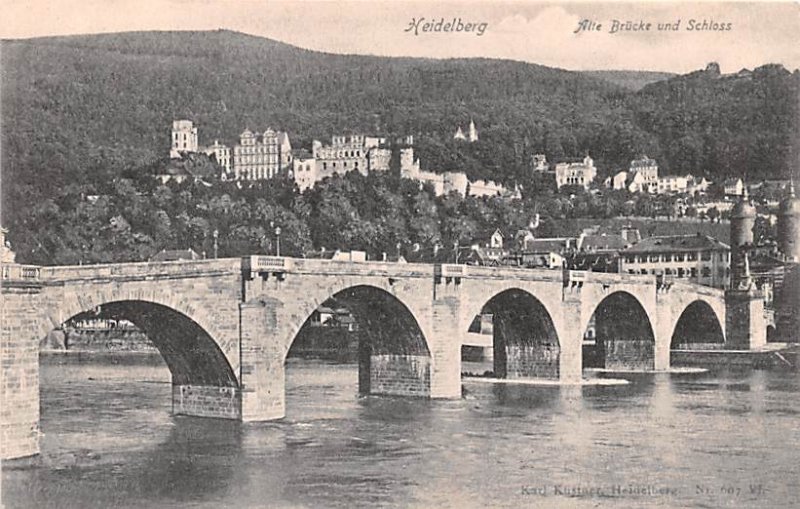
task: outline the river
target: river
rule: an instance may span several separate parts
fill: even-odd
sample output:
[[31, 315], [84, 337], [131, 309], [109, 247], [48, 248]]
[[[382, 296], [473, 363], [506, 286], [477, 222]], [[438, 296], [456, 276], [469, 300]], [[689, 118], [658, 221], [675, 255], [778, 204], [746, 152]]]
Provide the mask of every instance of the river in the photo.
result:
[[158, 356], [118, 355], [41, 357], [42, 456], [31, 466], [4, 467], [2, 478], [2, 499], [6, 507], [240, 507], [547, 507], [560, 508], [635, 507], [694, 508], [717, 507], [798, 507], [800, 500], [800, 379], [797, 372], [723, 369], [709, 373], [625, 375], [632, 383], [623, 386], [541, 387], [465, 382], [466, 397], [451, 402], [379, 397], [357, 398], [357, 366], [290, 359], [287, 371], [287, 417], [277, 422], [244, 424], [229, 421], [171, 416], [170, 374]]

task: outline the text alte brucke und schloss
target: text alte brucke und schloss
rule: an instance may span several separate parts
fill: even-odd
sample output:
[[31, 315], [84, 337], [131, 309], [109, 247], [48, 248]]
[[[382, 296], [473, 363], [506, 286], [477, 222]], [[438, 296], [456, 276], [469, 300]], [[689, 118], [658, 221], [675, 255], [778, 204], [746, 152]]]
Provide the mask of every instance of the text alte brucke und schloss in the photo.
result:
[[573, 33], [577, 34], [583, 32], [606, 32], [611, 34], [624, 33], [653, 32], [657, 31], [664, 32], [669, 31], [676, 32], [681, 30], [691, 32], [721, 32], [732, 31], [733, 25], [729, 22], [722, 22], [711, 19], [690, 19], [686, 22], [682, 19], [677, 19], [670, 22], [654, 22], [642, 20], [621, 20], [613, 19], [609, 22], [600, 22], [586, 18], [580, 20]]

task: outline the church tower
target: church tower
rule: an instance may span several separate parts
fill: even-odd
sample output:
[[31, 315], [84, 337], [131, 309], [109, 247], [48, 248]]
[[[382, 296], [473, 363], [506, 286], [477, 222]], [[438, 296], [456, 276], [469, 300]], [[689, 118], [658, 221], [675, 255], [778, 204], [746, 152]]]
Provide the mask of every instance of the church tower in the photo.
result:
[[478, 141], [478, 135], [476, 127], [473, 120], [471, 118], [469, 126], [469, 133], [468, 138], [470, 143]]

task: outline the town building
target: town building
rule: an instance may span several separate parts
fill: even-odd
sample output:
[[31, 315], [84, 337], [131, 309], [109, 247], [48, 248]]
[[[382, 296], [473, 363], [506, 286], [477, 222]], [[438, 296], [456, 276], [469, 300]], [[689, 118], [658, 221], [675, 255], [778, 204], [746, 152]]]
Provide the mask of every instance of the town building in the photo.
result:
[[644, 155], [639, 158], [631, 161], [629, 169], [629, 173], [631, 184], [635, 187], [628, 189], [632, 192], [642, 192], [655, 193], [658, 189], [658, 166], [655, 160]]
[[180, 158], [182, 153], [193, 153], [198, 151], [198, 129], [193, 124], [192, 120], [174, 120], [172, 126], [171, 141], [170, 158]]
[[556, 183], [557, 189], [568, 185], [579, 186], [588, 189], [596, 176], [597, 170], [591, 157], [587, 155], [581, 161], [563, 162], [556, 164], [555, 171]]
[[628, 172], [623, 170], [618, 172], [612, 176], [607, 178], [606, 186], [611, 188], [615, 190], [622, 190], [626, 188], [626, 184], [628, 179]]
[[663, 277], [667, 280], [674, 279], [684, 279], [694, 283], [725, 289], [729, 284], [731, 272], [731, 247], [713, 238], [699, 234], [693, 235], [656, 236], [645, 238], [620, 252], [619, 272], [630, 274], [650, 274]]
[[[510, 250], [505, 247], [505, 238], [502, 232], [498, 229], [494, 229], [477, 236], [470, 242], [469, 248], [475, 261], [483, 265], [492, 264], [499, 264], [501, 260], [509, 256]], [[469, 257], [462, 261], [469, 262]]]
[[287, 133], [273, 130], [269, 127], [260, 137], [246, 128], [240, 136], [240, 142], [233, 148], [233, 179], [238, 180], [260, 180], [272, 178], [290, 168], [292, 164], [291, 144]]
[[570, 252], [570, 245], [573, 244], [575, 239], [566, 237], [562, 238], [525, 238], [519, 256], [520, 265], [528, 268], [538, 268], [559, 269], [565, 266], [565, 253]]
[[744, 192], [744, 184], [741, 178], [729, 178], [724, 181], [724, 194], [727, 196], [742, 196]]
[[687, 191], [689, 182], [686, 176], [667, 176], [657, 179], [657, 194], [671, 194], [684, 193]]

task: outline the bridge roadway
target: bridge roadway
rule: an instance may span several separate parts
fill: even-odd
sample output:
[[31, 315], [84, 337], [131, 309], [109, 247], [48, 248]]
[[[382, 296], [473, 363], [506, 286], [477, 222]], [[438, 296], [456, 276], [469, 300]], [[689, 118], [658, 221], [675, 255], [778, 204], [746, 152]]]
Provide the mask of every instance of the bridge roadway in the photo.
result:
[[[359, 386], [363, 393], [436, 398], [461, 397], [461, 347], [477, 314], [493, 313], [495, 374], [502, 377], [559, 379], [565, 383], [580, 382], [583, 365], [583, 336], [593, 315], [599, 348], [594, 355], [600, 366], [612, 369], [667, 370], [673, 335], [700, 320], [710, 325], [726, 348], [747, 349], [760, 346], [765, 340], [762, 299], [751, 292], [741, 295], [687, 283], [659, 284], [654, 276], [476, 266], [353, 262], [256, 256], [214, 260], [51, 267], [8, 265], [2, 266], [2, 427], [3, 459], [38, 453], [39, 391], [38, 348], [48, 333], [79, 313], [93, 310], [132, 321], [145, 332], [159, 350], [172, 374], [174, 413], [255, 421], [284, 417], [284, 365], [290, 346], [315, 309], [330, 299], [351, 310], [360, 325]], [[738, 332], [727, 334], [732, 324]]]

